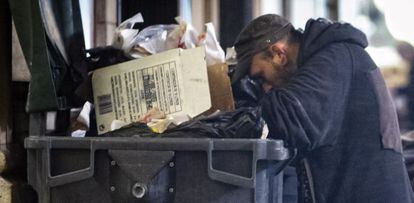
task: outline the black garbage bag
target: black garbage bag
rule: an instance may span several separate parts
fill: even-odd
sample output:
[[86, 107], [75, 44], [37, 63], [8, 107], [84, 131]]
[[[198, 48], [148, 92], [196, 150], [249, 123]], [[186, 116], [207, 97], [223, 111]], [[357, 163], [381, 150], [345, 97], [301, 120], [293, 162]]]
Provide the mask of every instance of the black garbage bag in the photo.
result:
[[[86, 50], [86, 52], [88, 55], [85, 60], [88, 68], [87, 72], [93, 71], [97, 69], [116, 64], [132, 60], [126, 56], [123, 51], [114, 47], [110, 46], [106, 46], [104, 47], [98, 47]], [[82, 104], [86, 101], [93, 103], [92, 80], [92, 75], [88, 74], [82, 81], [77, 88], [75, 92], [76, 95], [83, 99]]]
[[89, 71], [93, 71], [93, 70], [112, 65], [124, 62], [131, 60], [130, 58], [126, 56], [122, 50], [111, 46], [106, 46], [104, 47], [98, 47], [90, 49], [89, 48], [86, 52], [90, 55], [86, 58], [87, 64], [88, 62]]
[[262, 89], [261, 84], [256, 80], [251, 79], [249, 76], [245, 76], [240, 80], [239, 81], [232, 84], [233, 98], [234, 96], [235, 106], [236, 108], [247, 107], [253, 107], [258, 106], [259, 100], [263, 97], [264, 93]]
[[113, 131], [107, 132], [101, 136], [108, 137], [155, 137], [162, 135], [152, 132], [150, 128], [144, 123], [134, 122], [136, 123], [132, 123], [121, 128]]
[[195, 136], [200, 137], [223, 138], [260, 138], [262, 131], [264, 123], [263, 119], [261, 117], [261, 109], [258, 107], [243, 107], [231, 112], [219, 112], [206, 117], [187, 122], [172, 129], [167, 131], [163, 137], [193, 137]]
[[202, 138], [260, 138], [264, 123], [263, 119], [261, 117], [261, 109], [257, 107], [243, 107], [231, 112], [218, 112], [206, 117], [201, 117], [184, 123], [174, 128], [169, 129], [162, 134], [152, 133], [146, 124], [139, 123], [135, 123], [114, 131], [104, 134], [104, 136], [111, 137], [129, 137], [133, 136], [142, 137], [182, 137], [193, 138], [195, 137]]

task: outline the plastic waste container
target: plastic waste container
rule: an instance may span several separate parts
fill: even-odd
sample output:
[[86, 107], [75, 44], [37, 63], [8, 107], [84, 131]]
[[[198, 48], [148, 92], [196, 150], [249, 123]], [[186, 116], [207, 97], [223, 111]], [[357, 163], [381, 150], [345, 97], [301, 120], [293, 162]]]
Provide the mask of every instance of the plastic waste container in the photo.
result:
[[28, 182], [34, 187], [38, 194], [39, 202], [148, 202], [161, 203], [165, 202], [194, 203], [213, 202], [217, 203], [244, 202], [282, 202], [282, 190], [283, 182], [281, 170], [286, 166], [292, 153], [283, 147], [283, 142], [278, 140], [240, 139], [176, 138], [132, 138], [98, 137], [81, 138], [36, 136], [30, 136], [25, 141], [25, 146], [28, 151]]

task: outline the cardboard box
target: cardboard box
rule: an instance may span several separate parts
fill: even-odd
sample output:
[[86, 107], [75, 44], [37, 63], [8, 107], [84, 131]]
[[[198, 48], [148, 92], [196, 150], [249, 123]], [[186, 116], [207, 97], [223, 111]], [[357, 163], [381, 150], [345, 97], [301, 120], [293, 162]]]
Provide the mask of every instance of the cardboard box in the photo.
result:
[[197, 48], [184, 50], [180, 49], [175, 49], [140, 59], [134, 60], [100, 69], [95, 71], [92, 78], [96, 116], [97, 120], [98, 134], [101, 134], [110, 131], [112, 120], [118, 120], [128, 123], [137, 121], [139, 117], [153, 107], [157, 107], [163, 111], [168, 115], [176, 113], [183, 112], [194, 118], [211, 107], [210, 95], [204, 47]]
[[223, 63], [212, 65], [207, 67], [208, 77], [210, 90], [211, 102], [212, 107], [206, 112], [202, 115], [208, 115], [218, 110], [223, 111], [233, 111], [235, 108], [230, 79], [228, 75], [228, 65]]

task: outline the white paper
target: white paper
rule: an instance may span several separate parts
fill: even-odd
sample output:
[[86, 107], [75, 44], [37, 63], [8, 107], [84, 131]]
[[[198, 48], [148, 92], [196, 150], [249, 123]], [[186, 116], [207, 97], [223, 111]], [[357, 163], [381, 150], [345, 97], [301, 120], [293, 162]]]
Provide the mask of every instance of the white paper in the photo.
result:
[[90, 113], [93, 107], [93, 105], [89, 102], [85, 102], [85, 103], [77, 118], [77, 121], [83, 124], [89, 129], [90, 125]]
[[75, 130], [77, 131], [73, 131], [71, 134], [72, 137], [85, 137], [87, 131], [83, 130]]

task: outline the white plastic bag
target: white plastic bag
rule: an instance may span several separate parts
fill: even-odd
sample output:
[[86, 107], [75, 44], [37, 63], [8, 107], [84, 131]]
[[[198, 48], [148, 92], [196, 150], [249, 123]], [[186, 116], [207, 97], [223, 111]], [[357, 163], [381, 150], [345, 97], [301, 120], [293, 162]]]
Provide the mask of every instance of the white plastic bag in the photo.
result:
[[181, 20], [179, 23], [181, 28], [185, 30], [181, 39], [181, 42], [182, 48], [194, 48], [200, 46], [205, 46], [207, 65], [213, 65], [219, 63], [225, 63], [225, 56], [224, 52], [219, 43], [215, 34], [215, 28], [211, 22], [205, 24], [206, 29], [205, 33], [199, 34], [192, 25], [185, 22]]
[[225, 61], [225, 56], [224, 52], [217, 39], [215, 34], [215, 30], [213, 25], [211, 22], [204, 25], [206, 26], [205, 39], [201, 41], [199, 45], [203, 45], [205, 46], [206, 56], [207, 65], [213, 65], [219, 63], [224, 63]]
[[[168, 50], [173, 49], [178, 47], [178, 41], [171, 41], [170, 33], [179, 26], [175, 25], [154, 25], [146, 28], [139, 32], [132, 42], [134, 47], [130, 54], [132, 56], [135, 58], [139, 58], [136, 52], [147, 52], [153, 54]], [[143, 48], [145, 50], [139, 50], [139, 48]]]
[[113, 46], [117, 48], [121, 49], [126, 53], [128, 53], [133, 46], [133, 41], [137, 35], [139, 31], [138, 29], [133, 29], [135, 24], [144, 22], [143, 18], [141, 14], [142, 13], [139, 13], [121, 23], [115, 30], [112, 45]]
[[181, 48], [188, 49], [203, 46], [205, 47], [207, 65], [212, 65], [225, 62], [225, 54], [219, 43], [215, 34], [215, 30], [212, 23], [205, 24], [206, 28], [206, 31], [200, 35], [198, 31], [190, 24], [178, 17], [176, 19], [178, 25], [174, 24], [170, 25], [155, 25], [147, 27], [138, 33], [138, 30], [132, 28], [136, 23], [143, 22], [143, 18], [139, 12], [138, 14], [122, 23], [115, 31], [115, 39], [113, 44], [115, 47], [123, 49], [126, 54], [135, 58], [139, 58], [176, 48]]
[[180, 43], [182, 46], [182, 48], [184, 48], [188, 49], [197, 47], [199, 44], [199, 39], [198, 41], [199, 35], [199, 34], [192, 25], [185, 22], [186, 21], [181, 21], [180, 23], [184, 28], [185, 30], [182, 37], [180, 41]]

